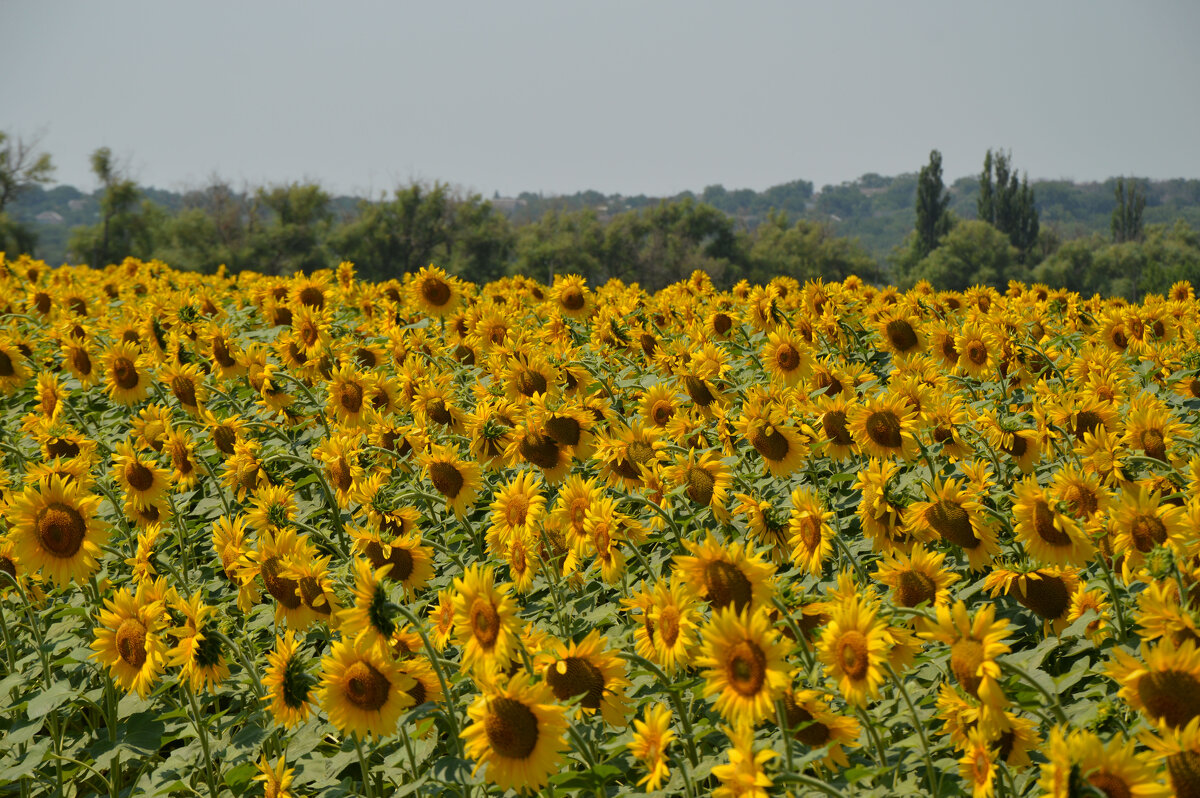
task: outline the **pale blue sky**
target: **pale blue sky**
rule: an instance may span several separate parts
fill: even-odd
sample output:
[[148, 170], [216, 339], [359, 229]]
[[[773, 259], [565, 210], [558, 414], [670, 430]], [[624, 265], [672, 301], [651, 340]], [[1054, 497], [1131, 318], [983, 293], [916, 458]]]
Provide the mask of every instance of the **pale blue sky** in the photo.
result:
[[173, 189], [200, 183], [214, 172], [238, 184], [313, 179], [340, 193], [382, 192], [411, 179], [442, 180], [478, 191], [569, 193], [580, 189], [660, 195], [717, 183], [759, 189], [800, 177], [821, 184], [919, 169], [932, 147], [942, 150], [947, 180], [977, 172], [987, 147], [1009, 147], [1015, 165], [1035, 178], [1101, 179], [1115, 174], [1200, 178], [1200, 2], [1024, 2], [596, 2], [380, 3], [358, 2], [0, 2], [0, 129], [28, 136], [42, 130], [61, 182], [92, 188], [87, 155], [103, 144], [125, 159], [142, 183]]

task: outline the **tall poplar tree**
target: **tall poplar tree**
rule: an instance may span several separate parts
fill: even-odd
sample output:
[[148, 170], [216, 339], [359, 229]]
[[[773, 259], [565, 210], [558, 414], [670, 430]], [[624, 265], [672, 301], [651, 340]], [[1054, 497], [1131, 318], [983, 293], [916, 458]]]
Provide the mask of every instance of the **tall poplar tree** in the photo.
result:
[[948, 212], [950, 197], [944, 186], [942, 175], [942, 156], [938, 150], [931, 150], [929, 164], [921, 169], [919, 175], [916, 202], [916, 235], [915, 246], [918, 259], [926, 256], [936, 248], [939, 241], [950, 229], [950, 218]]

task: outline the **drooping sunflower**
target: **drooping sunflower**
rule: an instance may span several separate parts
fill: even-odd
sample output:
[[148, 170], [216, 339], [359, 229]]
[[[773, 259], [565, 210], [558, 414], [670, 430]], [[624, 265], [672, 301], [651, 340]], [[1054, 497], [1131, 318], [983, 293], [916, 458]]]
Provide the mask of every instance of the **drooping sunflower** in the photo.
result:
[[425, 471], [434, 486], [445, 499], [447, 506], [460, 518], [464, 516], [473, 502], [482, 483], [482, 474], [480, 466], [473, 461], [465, 461], [460, 458], [457, 449], [451, 446], [435, 444], [422, 458]]
[[162, 367], [157, 374], [158, 380], [167, 386], [185, 411], [193, 416], [198, 416], [207, 398], [207, 389], [204, 382], [204, 374], [196, 364], [173, 362]]
[[78, 483], [56, 474], [28, 487], [10, 500], [7, 515], [12, 528], [9, 534], [19, 561], [32, 571], [39, 571], [58, 585], [63, 585], [73, 580], [84, 580], [98, 569], [98, 561], [108, 537], [108, 527], [96, 516], [101, 497], [86, 492]]
[[453, 598], [455, 637], [463, 651], [463, 666], [485, 675], [507, 667], [512, 656], [518, 648], [516, 607], [506, 585], [495, 586], [493, 568], [477, 565], [469, 566], [462, 577], [455, 579], [453, 586], [454, 594]]
[[313, 450], [313, 457], [324, 465], [324, 470], [330, 486], [334, 489], [337, 500], [341, 507], [347, 506], [360, 478], [364, 475], [364, 469], [359, 461], [361, 434], [342, 432], [335, 432]]
[[972, 570], [982, 570], [999, 551], [995, 528], [986, 516], [979, 501], [974, 497], [977, 493], [967, 491], [963, 483], [954, 479], [922, 483], [928, 501], [912, 503], [905, 513], [906, 525], [915, 530], [923, 530], [959, 547], [966, 554]]
[[283, 529], [288, 527], [296, 516], [297, 510], [294, 492], [287, 485], [266, 485], [253, 492], [252, 507], [246, 514], [247, 523], [261, 535], [274, 537]]
[[294, 632], [289, 630], [282, 637], [277, 637], [274, 649], [267, 654], [268, 665], [263, 677], [263, 684], [268, 693], [263, 697], [274, 720], [286, 729], [290, 729], [305, 721], [312, 709], [313, 689], [318, 680], [309, 672], [307, 664], [300, 654]]
[[832, 553], [835, 532], [828, 521], [835, 515], [826, 508], [819, 494], [812, 487], [802, 486], [794, 489], [791, 495], [792, 511], [789, 518], [788, 527], [791, 559], [808, 573], [819, 576]]
[[[422, 537], [418, 531], [396, 532], [349, 530], [357, 550], [378, 570], [387, 565], [391, 567], [383, 575], [386, 579], [400, 583], [410, 595], [423, 587], [434, 574], [433, 551], [422, 543]], [[415, 517], [415, 511], [409, 508], [401, 508], [410, 510]]]
[[104, 378], [106, 382], [106, 391], [115, 402], [126, 405], [131, 405], [141, 401], [147, 397], [151, 378], [148, 372], [149, 366], [148, 358], [141, 353], [135, 345], [125, 341], [119, 341], [106, 351], [102, 357]]
[[774, 589], [771, 581], [775, 569], [752, 549], [739, 541], [723, 545], [710, 536], [700, 543], [683, 541], [690, 554], [675, 556], [675, 567], [697, 595], [707, 598], [715, 611], [731, 605], [739, 612], [763, 606], [769, 601]]
[[1050, 493], [1046, 488], [1039, 486], [1035, 478], [1028, 477], [1015, 487], [1015, 498], [1013, 509], [1015, 520], [1014, 531], [1018, 539], [1024, 544], [1026, 552], [1035, 559], [1048, 565], [1086, 565], [1094, 550], [1083, 529], [1075, 519], [1059, 511]]
[[646, 427], [636, 420], [632, 425], [619, 427], [599, 440], [596, 456], [601, 462], [601, 474], [611, 485], [633, 491], [643, 485], [642, 469], [650, 467], [659, 461], [666, 446], [661, 434], [656, 427]]
[[669, 708], [657, 703], [648, 705], [643, 715], [644, 720], [634, 719], [632, 723], [634, 730], [632, 740], [627, 745], [630, 754], [640, 762], [647, 772], [645, 776], [638, 780], [637, 785], [648, 792], [658, 791], [670, 775], [668, 763], [667, 749], [676, 737], [675, 732], [670, 729], [672, 714]]
[[762, 546], [768, 553], [769, 558], [778, 565], [785, 561], [791, 555], [789, 519], [790, 507], [776, 507], [772, 502], [754, 498], [751, 494], [734, 494], [739, 502], [734, 509], [735, 514], [745, 517], [748, 532], [758, 546]]
[[200, 479], [200, 473], [195, 456], [194, 445], [190, 434], [184, 429], [172, 429], [163, 436], [163, 451], [170, 458], [172, 466], [171, 478], [176, 486], [183, 489], [194, 488]]
[[517, 463], [523, 462], [541, 469], [545, 482], [552, 484], [556, 484], [564, 479], [570, 469], [572, 460], [572, 448], [559, 443], [550, 433], [544, 420], [528, 413], [523, 420], [514, 428], [511, 441], [506, 448], [504, 456], [509, 462]]
[[202, 602], [202, 592], [197, 591], [189, 599], [177, 601], [174, 605], [175, 609], [183, 615], [184, 622], [181, 628], [171, 630], [171, 634], [179, 639], [169, 653], [169, 665], [181, 668], [180, 675], [194, 693], [207, 688], [214, 690], [219, 683], [229, 676], [230, 671], [224, 655], [223, 646], [216, 625], [213, 608]]
[[901, 397], [895, 395], [879, 394], [850, 409], [846, 416], [847, 425], [851, 435], [863, 452], [873, 457], [886, 458], [897, 456], [903, 459], [910, 459], [916, 456], [919, 450], [914, 434], [916, 413]]
[[27, 363], [27, 359], [18, 346], [6, 336], [2, 336], [0, 340], [0, 394], [11, 394], [25, 384], [32, 377], [32, 372]]
[[1140, 737], [1157, 759], [1164, 760], [1174, 796], [1178, 798], [1200, 798], [1200, 719], [1195, 718], [1182, 728], [1172, 728], [1165, 724], [1161, 724], [1152, 732], [1144, 732]]
[[846, 767], [849, 763], [843, 748], [856, 746], [861, 729], [856, 718], [834, 712], [830, 706], [828, 697], [814, 690], [787, 691], [783, 695], [784, 719], [795, 740], [810, 748], [826, 747], [826, 755], [818, 762], [828, 767], [836, 766]]
[[352, 733], [361, 738], [371, 735], [384, 737], [394, 733], [401, 711], [413, 705], [413, 698], [407, 691], [414, 686], [414, 679], [402, 674], [389, 656], [375, 649], [343, 640], [334, 642], [331, 653], [322, 660], [321, 682], [315, 693], [328, 715], [330, 722], [344, 734]]
[[128, 500], [144, 507], [154, 504], [163, 496], [169, 484], [169, 475], [153, 460], [143, 460], [128, 441], [118, 443], [113, 456], [113, 476], [118, 485], [122, 487]]
[[749, 442], [761, 457], [769, 472], [778, 477], [787, 476], [800, 467], [806, 455], [804, 442], [796, 428], [787, 421], [788, 413], [782, 406], [772, 403], [761, 403], [754, 396], [744, 404], [742, 414], [735, 424], [735, 428], [744, 439]]
[[715, 611], [710, 621], [702, 630], [702, 648], [696, 664], [705, 669], [705, 697], [716, 696], [715, 708], [728, 721], [753, 725], [773, 713], [775, 700], [781, 696], [789, 681], [786, 659], [787, 647], [771, 624], [765, 609], [745, 609], [740, 611], [731, 605]]
[[539, 670], [554, 696], [559, 702], [568, 702], [580, 695], [579, 706], [587, 714], [599, 712], [606, 722], [617, 727], [625, 727], [628, 702], [624, 694], [630, 683], [625, 675], [625, 667], [622, 661], [607, 649], [607, 640], [594, 628], [581, 642], [564, 645], [556, 640], [540, 658]]
[[1184, 796], [1190, 794], [1185, 791], [1174, 793], [1159, 781], [1159, 772], [1153, 753], [1140, 753], [1135, 750], [1135, 742], [1118, 734], [1105, 743], [1094, 733], [1086, 729], [1075, 729], [1068, 733], [1060, 726], [1051, 731], [1048, 753], [1050, 761], [1043, 765], [1038, 785], [1046, 798], [1066, 798], [1077, 793], [1082, 783], [1087, 783], [1098, 793], [1107, 796], [1137, 796], [1141, 798], [1167, 798], [1172, 795]]
[[848, 702], [860, 706], [865, 705], [868, 698], [877, 697], [879, 688], [885, 677], [884, 669], [890, 644], [887, 625], [878, 615], [878, 607], [858, 594], [836, 604], [832, 610], [830, 623], [825, 627], [817, 647], [818, 655], [830, 676], [838, 682], [839, 690]]
[[941, 605], [937, 606], [937, 622], [919, 634], [923, 638], [942, 642], [950, 646], [950, 667], [958, 683], [967, 693], [992, 709], [999, 711], [1007, 700], [999, 683], [1000, 667], [996, 661], [997, 657], [1011, 650], [1005, 641], [1010, 625], [1008, 620], [995, 620], [996, 606], [988, 603], [978, 609], [973, 618], [968, 613], [965, 603], [959, 599], [953, 606]]
[[144, 699], [165, 667], [167, 649], [162, 639], [163, 604], [161, 600], [152, 600], [144, 587], [139, 587], [135, 594], [124, 588], [118, 590], [99, 612], [98, 624], [94, 631], [93, 652], [90, 656], [102, 665], [108, 666], [114, 679], [127, 692], [135, 692]]
[[884, 554], [877, 570], [874, 575], [877, 580], [891, 588], [893, 601], [899, 606], [912, 608], [927, 602], [933, 606], [948, 604], [950, 600], [950, 586], [959, 580], [959, 576], [945, 566], [945, 553], [928, 550], [917, 542], [909, 553]]
[[557, 770], [567, 747], [564, 736], [568, 724], [565, 708], [556, 704], [549, 686], [543, 682], [532, 683], [527, 676], [520, 674], [510, 679], [485, 686], [484, 691], [467, 710], [472, 723], [462, 731], [466, 755], [476, 761], [475, 772], [484, 767], [484, 779], [504, 789], [536, 791], [547, 784], [551, 774]]
[[1071, 598], [1080, 585], [1077, 569], [1056, 566], [1037, 568], [996, 568], [986, 576], [983, 587], [993, 596], [1001, 594], [1013, 595], [1021, 605], [1032, 611], [1058, 633], [1069, 623], [1068, 616], [1071, 605]]

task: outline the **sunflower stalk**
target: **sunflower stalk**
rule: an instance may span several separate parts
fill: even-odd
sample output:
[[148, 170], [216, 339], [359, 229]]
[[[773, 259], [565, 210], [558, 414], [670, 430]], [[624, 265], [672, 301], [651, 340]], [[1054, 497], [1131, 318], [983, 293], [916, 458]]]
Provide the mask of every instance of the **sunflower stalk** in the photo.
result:
[[1049, 691], [1022, 668], [1008, 661], [998, 660], [1002, 670], [1016, 676], [1034, 688], [1045, 698], [1057, 722], [1064, 726], [1068, 725], [1068, 721], [1057, 695]]
[[888, 675], [899, 691], [910, 713], [913, 727], [916, 731], [921, 745], [930, 794], [935, 797], [941, 795], [941, 779], [933, 765], [927, 736], [910, 695], [894, 668], [888, 665], [886, 671]]
[[430, 640], [424, 626], [407, 607], [400, 605], [396, 609], [413, 627], [418, 633], [421, 638], [427, 654], [437, 674], [442, 691], [446, 717], [457, 749], [457, 754], [461, 759], [464, 755], [462, 739], [453, 701], [453, 696], [440, 658], [437, 651]]
[[371, 783], [370, 772], [368, 765], [368, 759], [365, 755], [360, 737], [358, 733], [353, 733], [351, 736], [356, 750], [363, 782], [364, 795], [368, 798], [374, 798], [375, 793]]
[[694, 736], [689, 714], [684, 706], [681, 695], [682, 687], [679, 683], [671, 680], [666, 675], [656, 664], [634, 653], [626, 651], [619, 655], [626, 660], [640, 665], [653, 673], [660, 681], [666, 689], [678, 717], [683, 727], [685, 741], [689, 759], [695, 768], [698, 764], [698, 757], [695, 749]]
[[203, 721], [195, 695], [189, 688], [183, 686], [182, 690], [186, 695], [192, 714], [192, 719], [198, 734], [205, 763], [203, 774], [209, 788], [211, 798], [218, 798], [219, 794], [214, 764], [211, 755], [210, 745], [206, 727]]

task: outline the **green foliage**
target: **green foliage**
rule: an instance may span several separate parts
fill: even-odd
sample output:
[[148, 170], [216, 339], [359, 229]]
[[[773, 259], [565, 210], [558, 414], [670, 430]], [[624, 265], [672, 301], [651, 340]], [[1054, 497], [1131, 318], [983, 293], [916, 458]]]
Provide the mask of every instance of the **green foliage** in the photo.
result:
[[811, 279], [840, 280], [854, 273], [866, 280], [873, 281], [880, 279], [879, 266], [854, 240], [835, 236], [828, 225], [801, 219], [792, 224], [781, 211], [771, 214], [766, 223], [757, 228], [749, 254], [751, 266], [745, 277], [752, 282], [765, 283], [775, 276], [786, 275], [802, 281]]
[[927, 256], [937, 245], [940, 240], [950, 230], [951, 222], [948, 212], [950, 198], [945, 189], [942, 177], [942, 159], [940, 151], [934, 150], [930, 154], [930, 163], [921, 169], [919, 176], [916, 204], [916, 234], [914, 245], [919, 259]]
[[990, 223], [1008, 236], [1012, 245], [1016, 248], [1023, 263], [1028, 262], [1038, 240], [1040, 221], [1035, 202], [1034, 190], [1029, 186], [1027, 175], [1019, 182], [1016, 172], [1011, 169], [1011, 154], [1000, 151], [994, 153], [989, 149], [985, 157], [984, 166], [980, 178], [977, 208], [979, 219]]
[[1146, 195], [1139, 182], [1131, 181], [1127, 190], [1125, 178], [1119, 178], [1114, 193], [1116, 200], [1116, 206], [1113, 211], [1111, 226], [1113, 243], [1122, 243], [1142, 240], [1144, 233], [1143, 216], [1146, 203]]
[[33, 251], [36, 245], [37, 238], [33, 231], [5, 211], [8, 205], [33, 188], [53, 181], [54, 166], [48, 153], [35, 153], [39, 140], [28, 141], [19, 138], [14, 140], [4, 131], [0, 131], [0, 251], [16, 253]]
[[912, 284], [923, 279], [944, 290], [964, 290], [975, 285], [986, 285], [1001, 289], [1007, 286], [1009, 280], [1025, 280], [1028, 274], [1020, 262], [1019, 253], [1011, 244], [1008, 237], [991, 225], [976, 219], [958, 223], [942, 240], [941, 244], [926, 257], [917, 263], [903, 283]]

